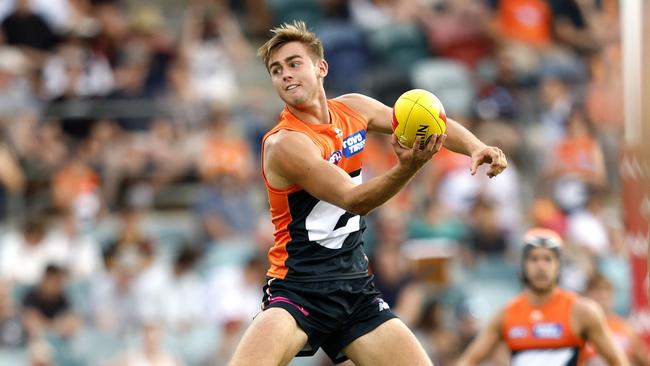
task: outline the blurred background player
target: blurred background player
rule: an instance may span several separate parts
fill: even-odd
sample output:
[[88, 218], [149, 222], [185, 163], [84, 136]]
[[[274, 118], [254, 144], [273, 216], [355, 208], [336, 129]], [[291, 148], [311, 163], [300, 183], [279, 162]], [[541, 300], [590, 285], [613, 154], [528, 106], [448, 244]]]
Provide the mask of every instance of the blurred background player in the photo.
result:
[[[626, 320], [615, 313], [614, 308], [614, 289], [612, 283], [602, 274], [597, 272], [592, 275], [587, 284], [585, 295], [598, 303], [605, 312], [607, 324], [612, 334], [616, 346], [624, 352], [631, 362], [632, 365], [646, 366], [650, 366], [650, 352], [632, 327], [628, 324]], [[588, 342], [586, 346], [584, 358], [586, 366], [598, 366], [607, 364], [603, 358], [599, 355], [592, 345]]]
[[522, 277], [525, 287], [525, 291], [512, 300], [494, 316], [487, 326], [472, 343], [458, 362], [458, 366], [477, 365], [493, 351], [499, 343], [504, 342], [511, 351], [512, 365], [556, 365], [561, 366], [578, 365], [587, 341], [591, 342], [610, 365], [628, 365], [628, 360], [615, 343], [607, 327], [602, 309], [593, 301], [557, 287], [561, 265], [561, 254], [562, 240], [557, 233], [549, 229], [533, 228], [523, 236]]

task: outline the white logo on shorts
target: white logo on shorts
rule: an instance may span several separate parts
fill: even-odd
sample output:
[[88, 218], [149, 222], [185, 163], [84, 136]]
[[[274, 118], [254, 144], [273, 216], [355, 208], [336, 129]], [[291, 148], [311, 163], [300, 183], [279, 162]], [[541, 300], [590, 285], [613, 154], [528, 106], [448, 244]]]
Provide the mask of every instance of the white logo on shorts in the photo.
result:
[[389, 306], [383, 299], [379, 298], [375, 300], [378, 302], [379, 306], [379, 311], [387, 310], [391, 308]]

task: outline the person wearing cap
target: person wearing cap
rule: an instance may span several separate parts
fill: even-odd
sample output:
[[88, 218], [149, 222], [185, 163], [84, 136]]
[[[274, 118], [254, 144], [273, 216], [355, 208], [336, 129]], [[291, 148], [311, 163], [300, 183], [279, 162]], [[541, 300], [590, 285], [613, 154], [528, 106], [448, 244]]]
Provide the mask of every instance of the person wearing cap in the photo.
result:
[[511, 350], [511, 366], [552, 366], [581, 365], [581, 356], [588, 340], [608, 363], [613, 366], [628, 365], [625, 355], [616, 347], [611, 334], [606, 325], [604, 312], [594, 301], [558, 287], [561, 264], [562, 239], [557, 233], [549, 229], [533, 228], [526, 233], [523, 238], [522, 279], [525, 289], [497, 313], [461, 356], [457, 366], [479, 365], [502, 341]]

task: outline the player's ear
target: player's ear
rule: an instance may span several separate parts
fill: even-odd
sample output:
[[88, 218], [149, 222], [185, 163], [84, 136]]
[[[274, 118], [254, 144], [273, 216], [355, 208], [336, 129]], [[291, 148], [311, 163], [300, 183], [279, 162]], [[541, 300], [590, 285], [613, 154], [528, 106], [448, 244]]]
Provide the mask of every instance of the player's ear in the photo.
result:
[[324, 59], [322, 59], [318, 61], [317, 62], [316, 66], [318, 71], [318, 76], [324, 78], [328, 73], [328, 64]]

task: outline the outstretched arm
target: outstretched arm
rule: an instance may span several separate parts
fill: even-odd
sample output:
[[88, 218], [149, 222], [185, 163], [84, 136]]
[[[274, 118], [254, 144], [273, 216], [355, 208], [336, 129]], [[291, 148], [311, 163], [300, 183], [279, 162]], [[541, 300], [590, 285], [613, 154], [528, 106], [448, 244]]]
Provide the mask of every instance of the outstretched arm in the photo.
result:
[[385, 173], [364, 183], [358, 184], [342, 169], [324, 159], [320, 150], [307, 136], [300, 132], [290, 131], [280, 131], [265, 140], [263, 168], [265, 176], [270, 185], [277, 189], [284, 189], [296, 184], [317, 198], [356, 214], [364, 215], [393, 197], [440, 148], [444, 142], [444, 134], [436, 139], [431, 138], [423, 150], [419, 150], [419, 143], [410, 148], [405, 148], [397, 143], [397, 139], [393, 136], [393, 147], [399, 160], [396, 165]]
[[[498, 175], [507, 167], [507, 161], [505, 156], [499, 148], [486, 145], [468, 130], [456, 121], [448, 117], [447, 120], [447, 137], [444, 146], [450, 150], [459, 153], [470, 156], [472, 161], [471, 170], [471, 174], [474, 175], [478, 167], [482, 164], [486, 163], [490, 164], [490, 169], [487, 174], [491, 177]], [[386, 134], [392, 134], [392, 109], [377, 100], [361, 94], [345, 94], [336, 99], [344, 103], [362, 115], [368, 122], [368, 130]]]
[[487, 327], [482, 330], [461, 356], [456, 365], [459, 366], [471, 366], [478, 365], [496, 349], [496, 347], [502, 339], [501, 335], [501, 331], [503, 315], [503, 309], [490, 320], [490, 321]]

